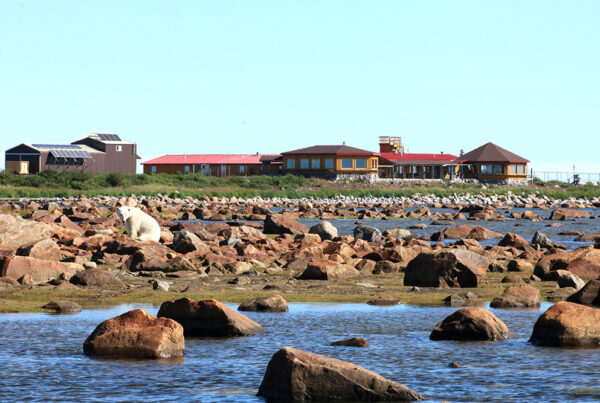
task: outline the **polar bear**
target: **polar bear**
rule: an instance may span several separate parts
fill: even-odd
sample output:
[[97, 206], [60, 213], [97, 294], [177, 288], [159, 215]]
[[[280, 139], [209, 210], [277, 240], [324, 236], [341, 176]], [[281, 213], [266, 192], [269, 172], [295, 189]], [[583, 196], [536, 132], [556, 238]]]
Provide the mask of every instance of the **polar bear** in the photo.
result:
[[161, 231], [158, 222], [152, 217], [138, 208], [134, 207], [124, 206], [117, 209], [117, 214], [121, 220], [125, 223], [125, 227], [129, 237], [132, 239], [139, 241], [154, 241], [158, 242], [160, 239]]

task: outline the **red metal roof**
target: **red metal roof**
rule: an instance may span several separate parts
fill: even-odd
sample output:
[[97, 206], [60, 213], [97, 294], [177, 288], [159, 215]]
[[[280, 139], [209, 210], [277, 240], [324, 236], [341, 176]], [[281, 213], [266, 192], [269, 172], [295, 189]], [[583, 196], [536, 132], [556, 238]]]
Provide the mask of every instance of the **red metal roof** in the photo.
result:
[[436, 154], [420, 153], [399, 153], [390, 152], [386, 153], [382, 153], [376, 154], [387, 160], [395, 163], [410, 162], [415, 162], [425, 163], [423, 162], [441, 163], [454, 161], [458, 157], [451, 154], [445, 154], [440, 153]]
[[266, 155], [254, 154], [202, 154], [198, 155], [190, 154], [185, 154], [183, 155], [165, 155], [142, 163], [142, 165], [155, 165], [174, 164], [178, 165], [195, 164], [215, 164], [248, 165], [262, 165], [261, 158]]

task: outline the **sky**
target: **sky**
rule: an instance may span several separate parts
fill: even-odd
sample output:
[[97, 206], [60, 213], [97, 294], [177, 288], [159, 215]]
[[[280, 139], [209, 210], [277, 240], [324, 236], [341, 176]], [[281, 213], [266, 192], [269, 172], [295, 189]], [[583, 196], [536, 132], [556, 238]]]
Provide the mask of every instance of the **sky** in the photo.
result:
[[91, 132], [111, 132], [137, 143], [142, 162], [166, 154], [241, 153], [277, 153], [318, 144], [342, 144], [378, 151], [378, 136], [400, 136], [410, 152], [466, 152], [490, 141], [528, 159], [537, 169], [600, 172], [600, 51], [600, 1], [506, 0], [502, 1], [346, 0], [133, 1], [1, 0], [0, 5], [0, 164], [3, 168], [5, 150], [21, 143], [69, 143]]

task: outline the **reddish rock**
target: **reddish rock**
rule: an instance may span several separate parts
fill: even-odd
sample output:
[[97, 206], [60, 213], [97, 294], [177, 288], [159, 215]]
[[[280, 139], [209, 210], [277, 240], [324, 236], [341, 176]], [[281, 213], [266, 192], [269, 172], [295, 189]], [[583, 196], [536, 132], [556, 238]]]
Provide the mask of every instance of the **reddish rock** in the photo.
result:
[[483, 308], [464, 308], [455, 312], [436, 325], [430, 336], [430, 340], [471, 340], [475, 341], [498, 340], [503, 340], [509, 338], [510, 332], [504, 323], [488, 310]]
[[503, 277], [501, 281], [503, 283], [519, 283], [523, 282], [523, 281], [522, 277], [516, 274], [512, 273], [510, 273]]
[[421, 253], [409, 263], [405, 270], [404, 285], [411, 286], [434, 287], [477, 287], [485, 276], [489, 265], [489, 261], [486, 257], [467, 250], [454, 249], [433, 253]]
[[395, 273], [400, 271], [401, 267], [400, 263], [395, 263], [389, 260], [381, 260], [377, 262], [373, 271], [373, 274], [388, 273]]
[[105, 358], [161, 359], [180, 357], [184, 355], [185, 345], [183, 327], [175, 321], [167, 318], [157, 318], [141, 309], [136, 309], [105, 321], [98, 325], [94, 331], [86, 340], [83, 346], [84, 354]]
[[474, 239], [478, 241], [486, 240], [490, 239], [501, 238], [502, 234], [480, 226], [462, 225], [452, 227], [448, 227], [438, 233], [434, 233], [430, 238], [434, 241], [439, 241], [445, 239]]
[[179, 231], [174, 234], [173, 243], [173, 249], [179, 253], [198, 252], [204, 255], [210, 252], [210, 247], [206, 244], [197, 236], [190, 231], [184, 230], [183, 231]]
[[132, 272], [145, 271], [160, 271], [165, 272], [188, 271], [196, 271], [195, 267], [187, 258], [178, 255], [166, 246], [156, 243], [143, 243], [132, 253], [125, 263], [125, 267]]
[[591, 216], [588, 212], [581, 210], [566, 209], [560, 208], [561, 209], [556, 209], [551, 212], [550, 219], [553, 220], [565, 220], [573, 218], [588, 218]]
[[294, 218], [287, 214], [280, 214], [276, 215], [268, 214], [264, 222], [264, 234], [300, 234], [307, 233], [310, 229], [301, 224]]
[[245, 302], [241, 304], [237, 309], [241, 311], [264, 312], [288, 312], [288, 305], [286, 300], [282, 296], [278, 295], [271, 295], [271, 296], [255, 298], [251, 300]]
[[532, 263], [527, 260], [523, 259], [513, 259], [508, 263], [507, 267], [508, 271], [513, 272], [533, 272], [534, 266]]
[[46, 282], [50, 280], [58, 278], [62, 274], [69, 278], [76, 273], [84, 269], [81, 265], [74, 263], [65, 263], [61, 262], [44, 260], [23, 256], [7, 256], [0, 259], [0, 277], [7, 277], [16, 280], [25, 275], [31, 276], [32, 281], [36, 283]]
[[369, 346], [367, 339], [360, 337], [355, 337], [353, 338], [336, 341], [330, 344], [333, 346], [341, 346], [358, 347], [365, 348]]
[[578, 304], [563, 301], [555, 304], [539, 317], [534, 326], [532, 334], [529, 341], [534, 344], [542, 346], [571, 347], [600, 347], [600, 309], [593, 308]]
[[517, 234], [507, 233], [504, 237], [498, 244], [498, 246], [512, 247], [523, 250], [531, 249], [530, 243]]
[[359, 275], [359, 271], [350, 266], [334, 262], [323, 260], [317, 260], [309, 263], [304, 271], [298, 278], [302, 280], [337, 280], [348, 277]]
[[269, 401], [298, 401], [302, 400], [325, 401], [413, 401], [424, 400], [423, 396], [401, 384], [387, 379], [366, 369], [351, 363], [295, 349], [291, 347], [284, 347], [275, 354], [270, 361], [257, 395]]
[[22, 246], [17, 250], [17, 254], [23, 256], [28, 256], [34, 258], [43, 260], [60, 261], [62, 257], [61, 248], [51, 239], [44, 239], [28, 245]]
[[588, 281], [583, 288], [568, 297], [567, 301], [580, 304], [600, 306], [600, 278]]
[[81, 312], [82, 309], [80, 305], [74, 302], [70, 301], [50, 301], [41, 308], [53, 311], [56, 313], [61, 313], [65, 314], [76, 313]]
[[539, 290], [528, 285], [522, 284], [524, 285], [512, 286], [506, 288], [501, 296], [493, 299], [490, 304], [491, 307], [496, 308], [521, 308], [540, 307], [540, 294]]
[[108, 270], [97, 268], [91, 268], [79, 272], [70, 278], [70, 283], [81, 286], [96, 287], [123, 287], [124, 285], [122, 281], [116, 277]]
[[219, 301], [215, 300], [209, 300], [197, 301], [187, 298], [183, 298], [178, 300], [165, 302], [161, 305], [157, 317], [163, 317], [170, 318], [176, 321], [182, 325], [186, 336], [210, 337], [227, 337], [246, 336], [264, 332], [265, 330], [262, 326], [243, 315], [230, 309], [226, 305]]
[[42, 240], [50, 238], [54, 232], [55, 228], [50, 224], [24, 219], [20, 217], [7, 214], [0, 214], [0, 248], [3, 248], [15, 250], [25, 245], [30, 245]]

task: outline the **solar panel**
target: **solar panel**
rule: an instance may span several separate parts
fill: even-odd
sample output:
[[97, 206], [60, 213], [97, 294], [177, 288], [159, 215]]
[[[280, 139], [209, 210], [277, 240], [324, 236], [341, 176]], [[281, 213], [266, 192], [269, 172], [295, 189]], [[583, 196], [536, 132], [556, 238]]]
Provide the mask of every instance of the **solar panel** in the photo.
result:
[[103, 141], [121, 141], [121, 139], [118, 135], [114, 134], [110, 134], [102, 133], [97, 136]]
[[78, 149], [82, 148], [78, 145], [68, 144], [31, 144], [35, 147], [39, 148], [60, 149]]
[[83, 150], [65, 150], [58, 149], [54, 150], [50, 150], [50, 153], [53, 157], [58, 158], [83, 159], [87, 159], [92, 158], [90, 154], [87, 151]]

